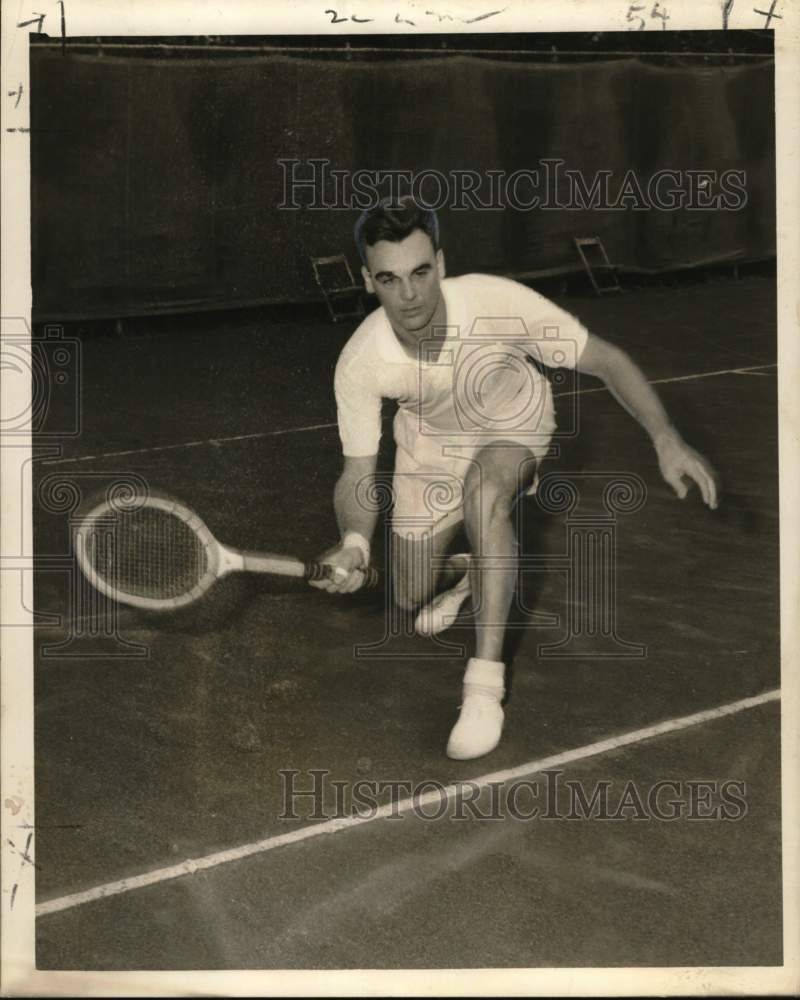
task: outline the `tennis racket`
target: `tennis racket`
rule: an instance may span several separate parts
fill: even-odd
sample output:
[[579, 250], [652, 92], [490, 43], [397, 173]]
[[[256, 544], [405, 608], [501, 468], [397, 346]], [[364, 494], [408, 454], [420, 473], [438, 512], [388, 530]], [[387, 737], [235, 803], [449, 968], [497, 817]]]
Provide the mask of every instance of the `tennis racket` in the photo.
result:
[[[126, 495], [124, 502], [107, 498], [89, 509], [78, 522], [74, 531], [75, 553], [82, 572], [96, 589], [116, 601], [142, 609], [168, 611], [186, 606], [199, 599], [222, 577], [235, 572], [253, 572], [316, 580], [332, 577], [334, 568], [329, 565], [273, 554], [240, 551], [223, 545], [212, 534], [197, 513], [181, 502], [163, 494], [140, 493]], [[374, 588], [379, 580], [377, 569], [362, 570], [365, 580], [363, 586]]]

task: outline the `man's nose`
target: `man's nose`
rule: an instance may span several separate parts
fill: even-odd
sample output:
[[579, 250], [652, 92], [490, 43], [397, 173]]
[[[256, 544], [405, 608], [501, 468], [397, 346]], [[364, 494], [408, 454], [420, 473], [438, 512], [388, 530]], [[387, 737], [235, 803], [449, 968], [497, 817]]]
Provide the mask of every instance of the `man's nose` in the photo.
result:
[[401, 286], [400, 293], [403, 301], [411, 301], [415, 298], [416, 294], [415, 288], [410, 280], [401, 280]]

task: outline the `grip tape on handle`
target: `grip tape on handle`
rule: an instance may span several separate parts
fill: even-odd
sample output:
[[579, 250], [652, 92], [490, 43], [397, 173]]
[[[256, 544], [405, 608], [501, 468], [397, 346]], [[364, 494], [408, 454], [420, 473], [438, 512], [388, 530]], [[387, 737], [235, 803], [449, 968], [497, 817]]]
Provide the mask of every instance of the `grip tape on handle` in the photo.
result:
[[[333, 567], [327, 564], [313, 562], [305, 564], [305, 579], [312, 581], [316, 581], [331, 578], [333, 573]], [[375, 567], [369, 567], [363, 570], [357, 570], [365, 576], [365, 580], [362, 586], [363, 588], [374, 589], [378, 584], [380, 580], [380, 575], [378, 571]]]

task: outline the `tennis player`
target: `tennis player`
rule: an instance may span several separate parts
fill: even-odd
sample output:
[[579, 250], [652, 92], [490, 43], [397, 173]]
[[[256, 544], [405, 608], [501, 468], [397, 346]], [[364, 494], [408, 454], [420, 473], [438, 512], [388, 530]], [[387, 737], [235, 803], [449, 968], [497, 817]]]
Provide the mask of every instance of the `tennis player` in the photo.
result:
[[[342, 541], [319, 559], [335, 567], [334, 578], [313, 584], [334, 594], [353, 593], [364, 579], [358, 570], [367, 566], [378, 512], [367, 500], [376, 468], [383, 398], [396, 400], [392, 562], [394, 599], [402, 608], [416, 613], [415, 628], [421, 634], [437, 634], [453, 622], [463, 602], [471, 595], [476, 625], [476, 650], [466, 666], [461, 711], [447, 743], [447, 755], [458, 760], [476, 758], [494, 750], [502, 734], [504, 686], [503, 642], [517, 575], [517, 545], [512, 513], [519, 496], [535, 491], [538, 467], [547, 453], [556, 422], [547, 368], [572, 367], [601, 379], [619, 402], [644, 427], [653, 442], [662, 475], [682, 500], [689, 492], [685, 478], [696, 484], [709, 508], [718, 505], [714, 473], [707, 461], [682, 440], [642, 372], [622, 350], [588, 332], [576, 319], [527, 287], [502, 277], [478, 274], [447, 278], [436, 215], [405, 198], [393, 204], [386, 201], [362, 214], [354, 229], [366, 288], [381, 305], [361, 323], [340, 354], [334, 382], [344, 466], [334, 490], [334, 506]], [[472, 551], [449, 553], [462, 525]]]

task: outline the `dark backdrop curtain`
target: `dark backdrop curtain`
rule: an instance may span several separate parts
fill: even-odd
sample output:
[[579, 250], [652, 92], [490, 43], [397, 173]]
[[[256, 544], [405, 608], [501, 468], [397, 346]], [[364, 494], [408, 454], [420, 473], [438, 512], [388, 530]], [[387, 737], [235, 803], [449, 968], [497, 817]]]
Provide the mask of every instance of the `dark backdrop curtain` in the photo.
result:
[[277, 159], [329, 159], [335, 169], [475, 171], [535, 169], [543, 158], [560, 158], [590, 179], [599, 170], [611, 170], [613, 195], [629, 169], [645, 180], [659, 169], [743, 170], [747, 177], [747, 205], [738, 211], [655, 210], [443, 211], [441, 215], [450, 272], [485, 270], [509, 273], [574, 267], [573, 235], [599, 235], [616, 264], [656, 271], [738, 253], [740, 261], [768, 256], [775, 251], [773, 63], [662, 67], [635, 58], [570, 64], [521, 63], [463, 55], [373, 62], [299, 58], [281, 55], [187, 59], [80, 54], [33, 48], [31, 56], [32, 116], [32, 230], [34, 313], [35, 318], [111, 316], [318, 298], [307, 257], [345, 251], [356, 264], [350, 233], [357, 210], [282, 210], [283, 172]]

